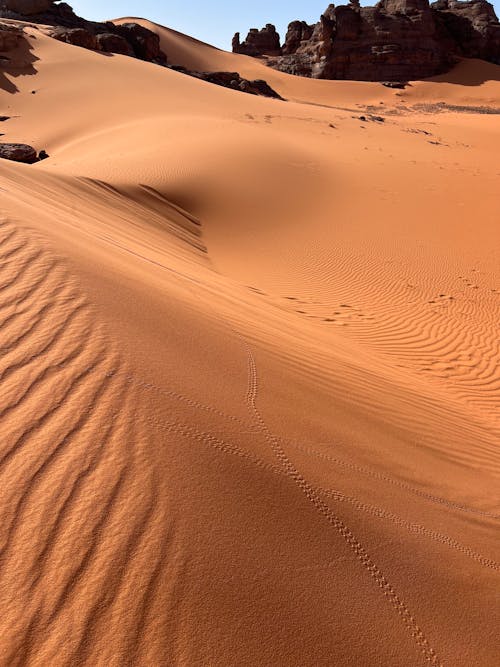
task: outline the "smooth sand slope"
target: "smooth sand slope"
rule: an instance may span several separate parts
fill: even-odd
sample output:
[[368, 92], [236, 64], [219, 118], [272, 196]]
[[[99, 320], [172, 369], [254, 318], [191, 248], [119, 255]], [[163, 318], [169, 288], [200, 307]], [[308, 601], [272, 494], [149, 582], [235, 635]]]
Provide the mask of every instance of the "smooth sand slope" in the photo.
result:
[[499, 147], [500, 67], [465, 60], [449, 75], [396, 92], [378, 84], [298, 80], [146, 22], [159, 32], [171, 61], [201, 70], [236, 69], [245, 77], [264, 78], [289, 101], [281, 102], [230, 91], [161, 67], [120, 56], [105, 56], [52, 40], [29, 27], [29, 49], [21, 48], [0, 78], [1, 140], [29, 142], [52, 157], [34, 166], [0, 163], [0, 506], [3, 520], [0, 529], [0, 664], [7, 666], [365, 667], [498, 666], [500, 485], [499, 418]]

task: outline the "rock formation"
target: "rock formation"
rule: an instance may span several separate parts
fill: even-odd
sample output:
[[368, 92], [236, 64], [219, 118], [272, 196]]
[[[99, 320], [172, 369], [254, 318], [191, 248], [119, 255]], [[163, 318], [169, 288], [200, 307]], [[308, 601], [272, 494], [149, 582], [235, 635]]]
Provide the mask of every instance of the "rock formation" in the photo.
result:
[[135, 55], [132, 47], [124, 37], [113, 33], [106, 32], [97, 34], [96, 38], [98, 47], [99, 50], [106, 53], [111, 53], [125, 55], [133, 57]]
[[52, 0], [5, 0], [5, 4], [8, 10], [27, 16], [33, 15], [47, 11], [51, 8], [53, 4]]
[[174, 70], [217, 85], [246, 93], [279, 99], [282, 99], [280, 95], [269, 86], [265, 80], [248, 80], [241, 77], [239, 73], [235, 72], [207, 72], [191, 71], [184, 67], [180, 66], [171, 66]]
[[80, 28], [72, 28], [58, 27], [49, 34], [56, 39], [80, 47], [89, 49], [98, 50], [97, 37], [87, 30]]
[[8, 18], [18, 20], [25, 20], [28, 16], [30, 22], [46, 24], [46, 25], [63, 26], [70, 28], [85, 28], [92, 23], [77, 16], [69, 5], [64, 2], [56, 2], [56, 0], [0, 0], [0, 17]]
[[314, 26], [306, 23], [306, 22], [297, 20], [289, 24], [288, 29], [282, 51], [283, 55], [296, 53], [303, 42], [307, 42], [312, 37]]
[[63, 2], [56, 3], [52, 0], [0, 0], [0, 17], [25, 20], [28, 16], [30, 21], [55, 27], [50, 34], [56, 39], [81, 47], [111, 53], [117, 53], [135, 57], [152, 62], [165, 65], [168, 60], [160, 48], [159, 37], [153, 32], [136, 23], [131, 22], [120, 25], [88, 21], [76, 15], [70, 6]]
[[161, 51], [159, 35], [149, 30], [137, 23], [129, 22], [115, 26], [115, 32], [126, 40], [131, 46], [135, 55], [140, 59], [159, 64], [166, 64], [166, 55]]
[[250, 30], [245, 41], [240, 44], [240, 34], [236, 33], [233, 39], [233, 51], [246, 55], [253, 56], [267, 55], [274, 56], [281, 55], [280, 37], [276, 30], [275, 25], [268, 24], [260, 30], [253, 28]]
[[490, 3], [483, 0], [474, 0], [467, 2], [458, 2], [454, 0], [439, 0], [431, 5], [434, 15], [443, 34], [448, 37], [451, 45], [457, 47], [457, 52], [459, 56], [481, 58], [500, 65], [500, 26], [493, 7]]
[[0, 23], [0, 52], [5, 52], [10, 51], [18, 46], [23, 37], [23, 30], [16, 26], [6, 23]]
[[28, 164], [32, 164], [38, 161], [37, 153], [35, 149], [27, 144], [9, 143], [0, 143], [0, 158], [24, 163]]
[[[255, 56], [266, 56], [270, 66], [290, 73], [317, 78], [383, 81], [400, 81], [423, 78], [447, 71], [459, 56], [482, 58], [500, 64], [500, 26], [492, 5], [485, 0], [473, 0], [466, 2], [455, 0], [439, 0], [431, 6], [427, 0], [381, 0], [375, 7], [360, 7], [359, 0], [351, 0], [349, 5], [341, 6], [329, 5], [317, 24], [309, 25], [301, 20], [290, 23], [280, 54], [271, 53], [269, 26], [260, 31], [252, 30], [243, 44], [235, 37], [233, 51]], [[279, 44], [273, 43], [273, 50], [277, 53]]]
[[[167, 66], [167, 56], [161, 51], [159, 35], [137, 23], [129, 22], [120, 24], [91, 22], [77, 16], [69, 5], [63, 2], [57, 4], [51, 0], [0, 0], [0, 17], [22, 20], [29, 16], [29, 22], [52, 26], [48, 34], [54, 38], [72, 45], [105, 53], [112, 53], [134, 57], [163, 66]], [[282, 99], [264, 80], [248, 80], [243, 78], [236, 72], [194, 72], [182, 67], [173, 67], [173, 69], [208, 82], [246, 93]], [[281, 53], [279, 36], [274, 27], [269, 25], [261, 31], [257, 31], [257, 36], [254, 40], [254, 54], [263, 50], [273, 56]], [[0, 23], [0, 51], [6, 51], [16, 47], [22, 34], [22, 29], [7, 23]], [[2, 157], [6, 157], [9, 149], [4, 148]], [[44, 159], [41, 154], [38, 159]]]

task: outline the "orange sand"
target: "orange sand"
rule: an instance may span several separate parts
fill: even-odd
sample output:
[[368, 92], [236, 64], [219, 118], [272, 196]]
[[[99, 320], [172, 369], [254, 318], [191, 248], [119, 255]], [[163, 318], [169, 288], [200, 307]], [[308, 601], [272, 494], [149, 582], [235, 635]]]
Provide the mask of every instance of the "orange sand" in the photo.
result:
[[[171, 62], [202, 70], [236, 70], [248, 78], [265, 78], [288, 102], [254, 97], [214, 86], [171, 70], [121, 56], [105, 56], [55, 41], [28, 27], [30, 50], [21, 48], [0, 80], [0, 114], [13, 117], [0, 125], [4, 141], [22, 141], [46, 150], [52, 158], [33, 166], [0, 162], [0, 432], [0, 542], [1, 666], [370, 667], [492, 667], [498, 665], [500, 473], [499, 434], [499, 115], [445, 110], [435, 104], [500, 108], [500, 68], [477, 61], [462, 62], [451, 74], [395, 91], [373, 83], [313, 81], [283, 75], [252, 59], [223, 52], [145, 21], [159, 33]], [[370, 113], [385, 116], [385, 122], [358, 120]]]

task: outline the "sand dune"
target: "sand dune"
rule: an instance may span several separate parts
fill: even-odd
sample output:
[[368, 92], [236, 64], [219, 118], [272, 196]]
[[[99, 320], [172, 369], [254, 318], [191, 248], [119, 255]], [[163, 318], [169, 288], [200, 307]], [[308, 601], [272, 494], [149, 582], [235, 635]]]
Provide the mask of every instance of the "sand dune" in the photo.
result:
[[351, 81], [337, 81], [332, 85], [331, 81], [313, 80], [291, 76], [277, 71], [267, 66], [264, 61], [239, 54], [225, 52], [176, 31], [136, 17], [124, 17], [113, 22], [124, 23], [132, 20], [141, 24], [159, 34], [162, 48], [168, 55], [171, 63], [200, 71], [237, 71], [247, 79], [264, 79], [286, 99], [313, 104], [322, 104], [333, 106], [345, 103], [390, 101], [396, 104], [421, 100], [428, 102], [437, 101], [471, 104], [475, 102], [498, 107], [498, 66], [484, 61], [464, 60], [451, 72], [423, 81], [412, 82], [411, 86], [402, 91], [385, 88], [378, 83]]
[[164, 68], [122, 56], [106, 56], [51, 40], [39, 30], [27, 27], [29, 46], [14, 54], [1, 82], [0, 128], [6, 141], [24, 141], [48, 152], [51, 158], [31, 166], [0, 162], [0, 405], [1, 607], [0, 665], [195, 665], [407, 667], [411, 665], [492, 666], [498, 665], [500, 473], [499, 447], [498, 214], [500, 67], [464, 60], [451, 74], [397, 91], [372, 83], [305, 80], [278, 73], [250, 58], [226, 53], [147, 21], [159, 33], [170, 61], [203, 71], [236, 70], [248, 78], [265, 78], [288, 102], [264, 99], [221, 88]]

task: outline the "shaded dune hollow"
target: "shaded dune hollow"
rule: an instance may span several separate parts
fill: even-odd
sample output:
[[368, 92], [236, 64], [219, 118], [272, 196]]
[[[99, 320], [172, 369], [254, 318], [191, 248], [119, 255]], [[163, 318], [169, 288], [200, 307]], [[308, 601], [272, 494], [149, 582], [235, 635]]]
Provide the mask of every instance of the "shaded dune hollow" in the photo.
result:
[[463, 59], [449, 75], [413, 82], [402, 91], [374, 83], [302, 79], [269, 69], [260, 60], [219, 50], [151, 22], [140, 22], [157, 33], [170, 63], [199, 71], [237, 71], [248, 80], [265, 79], [284, 100], [262, 98], [219, 87], [168, 68], [120, 55], [105, 55], [51, 39], [42, 28], [25, 24], [25, 43], [12, 52], [0, 75], [1, 142], [25, 142], [50, 157], [31, 165], [0, 159], [0, 666], [5, 667], [164, 667], [411, 667], [497, 667], [499, 659], [500, 403], [498, 189], [500, 66]]

